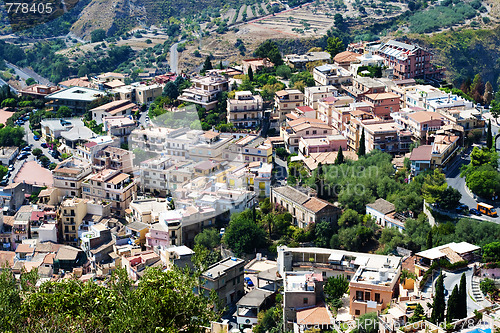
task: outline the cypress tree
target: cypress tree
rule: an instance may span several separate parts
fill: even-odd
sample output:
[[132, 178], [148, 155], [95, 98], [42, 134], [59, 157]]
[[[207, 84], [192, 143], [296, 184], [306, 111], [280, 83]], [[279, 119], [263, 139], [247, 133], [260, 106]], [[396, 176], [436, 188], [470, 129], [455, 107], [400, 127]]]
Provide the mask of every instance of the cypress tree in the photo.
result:
[[493, 145], [493, 141], [491, 125], [491, 120], [489, 120], [488, 125], [487, 132], [486, 145], [488, 149], [491, 149]]
[[252, 67], [249, 67], [248, 72], [248, 76], [249, 80], [253, 82], [254, 78], [254, 75]]
[[448, 300], [446, 318], [448, 323], [450, 323], [454, 320], [459, 319], [459, 310], [460, 312], [459, 298], [460, 298], [458, 289], [457, 285], [455, 285], [451, 294]]
[[429, 249], [433, 247], [433, 241], [432, 234], [432, 230], [429, 230], [427, 237], [426, 245], [427, 249]]
[[219, 69], [224, 69], [223, 65], [222, 60], [220, 60], [219, 65]]
[[445, 318], [445, 310], [446, 308], [444, 290], [444, 279], [442, 274], [440, 274], [436, 282], [434, 299], [432, 307], [431, 320], [433, 323], [438, 324], [443, 322]]
[[366, 154], [365, 139], [365, 134], [364, 129], [363, 127], [362, 131], [359, 144], [358, 152], [358, 156], [364, 156]]
[[344, 158], [343, 154], [342, 147], [339, 147], [339, 150], [336, 158], [334, 163], [335, 165], [339, 165], [343, 163], [344, 163]]
[[206, 72], [208, 70], [212, 70], [213, 68], [210, 58], [210, 56], [207, 56], [204, 63], [202, 70], [202, 72]]
[[465, 273], [463, 273], [461, 277], [459, 288], [459, 300], [458, 302], [459, 310], [457, 313], [457, 318], [461, 319], [467, 317], [467, 297], [466, 278]]
[[317, 196], [320, 198], [322, 198], [323, 192], [322, 185], [322, 181], [323, 171], [321, 162], [320, 162], [317, 167], [316, 171], [315, 186], [316, 184]]

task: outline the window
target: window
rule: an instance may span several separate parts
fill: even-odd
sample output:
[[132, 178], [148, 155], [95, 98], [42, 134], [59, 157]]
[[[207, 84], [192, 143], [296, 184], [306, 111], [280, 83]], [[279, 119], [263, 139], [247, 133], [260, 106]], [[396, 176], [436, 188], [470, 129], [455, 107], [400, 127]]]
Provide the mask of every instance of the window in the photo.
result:
[[303, 298], [303, 304], [308, 304], [308, 298]]
[[356, 300], [361, 301], [363, 301], [363, 291], [356, 291]]
[[356, 309], [355, 311], [355, 315], [358, 316], [360, 315], [360, 310]]
[[365, 300], [368, 301], [372, 298], [369, 296], [371, 296], [370, 292], [365, 292]]
[[379, 293], [375, 293], [374, 298], [375, 298], [375, 302], [380, 303], [380, 294]]

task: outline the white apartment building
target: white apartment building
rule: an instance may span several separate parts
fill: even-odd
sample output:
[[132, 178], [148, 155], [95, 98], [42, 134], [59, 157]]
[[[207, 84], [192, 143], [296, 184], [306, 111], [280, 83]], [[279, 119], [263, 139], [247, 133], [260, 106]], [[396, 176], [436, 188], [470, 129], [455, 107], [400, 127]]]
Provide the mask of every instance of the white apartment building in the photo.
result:
[[236, 127], [243, 127], [245, 128], [250, 127], [254, 128], [260, 124], [263, 117], [263, 98], [259, 95], [254, 95], [249, 91], [239, 91], [235, 93], [235, 99], [227, 99], [227, 122], [232, 124]]

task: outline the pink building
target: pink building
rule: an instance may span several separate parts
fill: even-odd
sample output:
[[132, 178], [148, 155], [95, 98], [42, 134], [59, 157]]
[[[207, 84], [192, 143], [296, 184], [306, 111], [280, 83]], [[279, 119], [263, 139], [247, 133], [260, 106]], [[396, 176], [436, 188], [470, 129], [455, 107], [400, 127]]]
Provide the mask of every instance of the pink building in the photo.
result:
[[139, 280], [145, 272], [146, 267], [158, 266], [162, 265], [159, 254], [158, 255], [152, 251], [145, 251], [128, 257], [124, 257], [122, 260], [122, 267], [126, 270], [129, 277], [134, 281]]
[[327, 152], [338, 151], [341, 146], [343, 151], [347, 151], [347, 138], [341, 135], [330, 135], [328, 136], [317, 137], [311, 138], [301, 138], [299, 144], [299, 153], [305, 157], [309, 156], [312, 153], [322, 153]]
[[146, 235], [146, 247], [150, 249], [154, 247], [170, 247], [170, 240], [168, 232], [168, 226], [162, 223], [163, 222], [159, 222], [151, 225], [149, 232]]
[[393, 93], [383, 92], [385, 93], [366, 94], [364, 97], [364, 102], [368, 104], [372, 113], [377, 116], [381, 118], [390, 118], [390, 114], [399, 111], [400, 105], [400, 99], [399, 95]]

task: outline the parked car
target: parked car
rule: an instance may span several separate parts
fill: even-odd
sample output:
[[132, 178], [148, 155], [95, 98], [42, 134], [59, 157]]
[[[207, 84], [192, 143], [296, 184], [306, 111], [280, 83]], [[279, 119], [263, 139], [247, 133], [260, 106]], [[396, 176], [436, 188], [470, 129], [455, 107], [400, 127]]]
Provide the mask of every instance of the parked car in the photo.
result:
[[7, 180], [3, 180], [3, 178], [0, 182], [0, 186], [7, 186], [9, 182], [7, 178]]
[[254, 283], [253, 282], [249, 277], [245, 277], [244, 279], [245, 283], [247, 286], [248, 287], [254, 287]]
[[464, 204], [459, 204], [456, 208], [456, 212], [459, 214], [464, 214], [468, 213], [468, 206]]
[[10, 172], [14, 171], [14, 165], [12, 164], [10, 165], [9, 165], [8, 169]]
[[31, 147], [29, 146], [25, 146], [27, 147], [22, 148], [22, 151], [27, 152], [27, 151], [31, 151]]
[[481, 216], [482, 215], [480, 211], [474, 208], [472, 208], [468, 211], [472, 214], [477, 216]]
[[25, 153], [27, 152], [24, 152], [20, 154], [19, 153], [18, 160], [22, 160], [26, 158], [28, 157], [26, 156], [30, 155]]
[[40, 140], [40, 137], [36, 135], [34, 135], [33, 139], [36, 141]]
[[43, 148], [47, 148], [48, 147], [47, 143], [43, 142], [45, 143], [41, 143], [41, 147]]
[[225, 232], [225, 228], [221, 228], [220, 231], [220, 236], [222, 237], [223, 236]]

